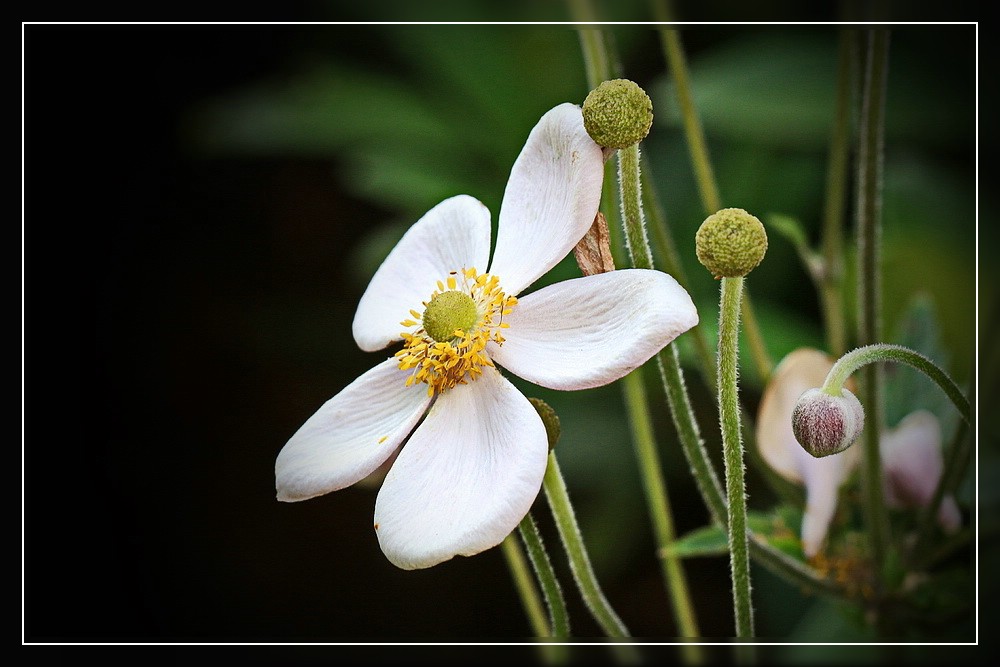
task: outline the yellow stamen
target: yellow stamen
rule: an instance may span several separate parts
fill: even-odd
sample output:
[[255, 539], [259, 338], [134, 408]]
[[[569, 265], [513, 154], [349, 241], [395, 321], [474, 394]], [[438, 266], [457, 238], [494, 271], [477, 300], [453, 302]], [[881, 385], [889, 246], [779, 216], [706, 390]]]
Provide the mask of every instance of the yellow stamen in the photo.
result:
[[509, 324], [501, 321], [503, 317], [510, 314], [517, 303], [516, 297], [506, 295], [501, 289], [499, 278], [490, 274], [479, 274], [475, 268], [464, 268], [450, 274], [445, 280], [436, 282], [438, 288], [424, 304], [425, 308], [441, 293], [456, 290], [468, 295], [476, 306], [477, 321], [467, 329], [455, 328], [452, 339], [436, 342], [421, 325], [423, 315], [414, 310], [409, 311], [413, 318], [400, 322], [406, 328], [418, 327], [415, 331], [401, 333], [405, 347], [396, 353], [400, 369], [413, 371], [406, 381], [407, 387], [422, 381], [428, 385], [428, 395], [432, 396], [475, 379], [483, 374], [482, 367], [494, 365], [486, 352], [487, 343], [492, 342], [502, 346], [504, 339], [499, 330], [508, 328]]

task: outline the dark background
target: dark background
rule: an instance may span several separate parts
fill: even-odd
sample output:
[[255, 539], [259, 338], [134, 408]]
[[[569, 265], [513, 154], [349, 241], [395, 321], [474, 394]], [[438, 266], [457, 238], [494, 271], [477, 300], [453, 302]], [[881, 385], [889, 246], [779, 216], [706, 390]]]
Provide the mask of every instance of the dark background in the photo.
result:
[[[535, 119], [560, 101], [581, 102], [587, 91], [575, 35], [568, 27], [73, 26], [35, 25], [24, 27], [24, 362], [23, 377], [24, 637], [26, 642], [264, 642], [517, 641], [531, 634], [499, 549], [418, 572], [399, 571], [384, 559], [369, 526], [377, 483], [292, 505], [274, 501], [273, 462], [282, 444], [317, 406], [382, 357], [357, 352], [349, 335], [354, 309], [372, 271], [402, 229], [444, 196], [465, 191], [485, 201], [496, 216], [507, 171]], [[956, 380], [969, 383], [975, 374], [976, 247], [974, 50], [969, 26], [894, 34], [892, 75], [903, 71], [910, 97], [940, 115], [907, 114], [887, 135], [889, 159], [919, 190], [927, 188], [927, 173], [948, 175], [949, 222], [887, 186], [886, 247], [905, 247], [887, 280], [889, 328], [914, 283], [937, 295]], [[564, 415], [560, 460], [604, 591], [636, 637], [669, 638], [673, 631], [616, 386], [562, 398], [538, 391]], [[724, 192], [752, 211], [798, 214], [815, 230], [822, 193], [825, 141], [808, 134], [756, 144], [708, 111], [705, 119]], [[276, 91], [307, 107], [309, 73], [332, 62], [334, 78], [347, 72], [400, 83], [398, 90], [424, 99], [453, 142], [401, 106], [396, 129], [330, 116], [272, 140], [265, 130], [302, 107], [268, 105]], [[751, 282], [774, 355], [822, 340], [814, 294], [788, 245], [773, 239], [768, 260]], [[701, 218], [678, 125], [669, 118], [647, 139], [647, 149], [672, 196], [667, 208], [679, 238], [691, 237]], [[732, 634], [728, 563], [719, 557], [685, 563], [705, 637]], [[817, 603], [763, 572], [754, 571], [760, 636], [786, 637]], [[616, 29], [626, 74], [648, 88], [657, 106], [669, 100], [654, 32], [636, 28]], [[707, 28], [684, 34], [694, 73], [712, 77], [712, 56], [746, 47], [758, 31]], [[707, 522], [677, 449], [663, 451], [679, 533]], [[546, 507], [541, 500], [534, 509], [560, 572], [577, 636], [600, 635], [572, 587]], [[714, 324], [716, 287], [691, 258], [685, 258], [703, 323]], [[689, 369], [691, 391], [710, 445], [715, 437], [711, 397]], [[468, 64], [469, 74], [434, 74], [430, 44]], [[788, 31], [795, 45], [816, 42], [834, 54], [835, 34]], [[408, 184], [377, 159], [385, 153], [399, 169], [447, 176]], [[548, 54], [549, 75], [510, 55], [520, 49]], [[342, 111], [367, 91], [344, 85], [330, 109]], [[765, 507], [773, 496], [751, 469], [751, 500]], [[761, 388], [747, 369], [744, 399], [754, 407]], [[656, 413], [660, 438], [671, 443], [668, 414]], [[979, 303], [993, 303], [993, 286], [979, 292]], [[934, 251], [941, 266], [929, 266], [921, 254]], [[555, 275], [573, 275], [566, 262]]]

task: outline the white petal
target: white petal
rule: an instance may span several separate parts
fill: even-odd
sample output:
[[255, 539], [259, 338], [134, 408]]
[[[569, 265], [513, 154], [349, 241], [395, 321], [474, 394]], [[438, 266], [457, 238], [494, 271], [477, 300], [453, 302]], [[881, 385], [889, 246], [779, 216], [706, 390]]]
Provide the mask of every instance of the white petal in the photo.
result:
[[490, 272], [499, 277], [507, 294], [517, 295], [566, 256], [590, 228], [598, 210], [604, 171], [602, 151], [585, 131], [580, 107], [567, 103], [556, 107], [545, 114], [531, 132], [523, 149], [514, 164], [507, 184], [499, 217], [497, 242]]
[[382, 550], [391, 562], [404, 570], [429, 567], [459, 555], [473, 555], [498, 544], [517, 526], [538, 494], [546, 466], [548, 447], [544, 427], [534, 408], [522, 394], [493, 368], [484, 368], [484, 375], [468, 385], [461, 385], [440, 395], [420, 427], [414, 432], [387, 475], [375, 505], [375, 525]]
[[816, 463], [812, 464], [804, 459], [800, 471], [803, 475], [806, 488], [806, 501], [801, 528], [801, 537], [804, 555], [809, 558], [819, 553], [825, 541], [829, 526], [835, 514], [838, 501], [839, 487], [844, 477], [844, 452], [817, 460], [798, 446], [803, 456]]
[[388, 359], [362, 375], [327, 402], [301, 426], [278, 454], [275, 467], [277, 498], [282, 501], [299, 501], [344, 488], [364, 478], [385, 462], [417, 424], [431, 401], [423, 384], [406, 388], [405, 381], [410, 372], [399, 370], [397, 359]]
[[603, 385], [618, 379], [642, 364], [682, 333], [698, 323], [698, 315], [690, 296], [672, 277], [659, 271], [632, 269], [609, 272], [565, 281], [546, 287], [524, 297], [504, 319], [511, 326], [502, 333], [506, 339], [502, 346], [490, 345], [491, 358], [522, 378], [542, 386], [557, 389], [584, 389]]
[[477, 200], [466, 195], [459, 195], [443, 201], [428, 212], [409, 229], [383, 262], [360, 300], [353, 324], [354, 339], [365, 352], [379, 350], [399, 339], [402, 320], [411, 318], [410, 310], [422, 311], [422, 303], [428, 299], [436, 288], [436, 282], [447, 278], [449, 272], [474, 267], [483, 272], [489, 259], [490, 239], [490, 215], [488, 209]]

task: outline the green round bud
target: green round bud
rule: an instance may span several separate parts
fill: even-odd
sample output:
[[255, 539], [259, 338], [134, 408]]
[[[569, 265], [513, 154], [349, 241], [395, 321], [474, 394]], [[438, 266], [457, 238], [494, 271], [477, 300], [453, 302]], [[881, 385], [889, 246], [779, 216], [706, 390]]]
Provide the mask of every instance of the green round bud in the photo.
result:
[[760, 220], [743, 209], [735, 208], [725, 208], [711, 215], [703, 222], [696, 234], [696, 252], [699, 260], [716, 278], [745, 276], [761, 263], [767, 249], [767, 234]]
[[561, 434], [561, 429], [559, 417], [551, 407], [545, 402], [540, 399], [532, 397], [528, 399], [539, 415], [545, 427], [548, 440], [549, 450], [553, 449]]
[[476, 305], [472, 298], [463, 292], [455, 291], [447, 291], [435, 295], [427, 305], [422, 318], [423, 329], [436, 341], [443, 342], [454, 339], [456, 330], [469, 331], [473, 328], [477, 321], [479, 316]]
[[651, 100], [642, 88], [633, 82], [625, 79], [614, 79], [602, 83], [587, 95], [582, 108], [585, 129], [597, 144], [603, 147], [618, 149], [625, 148], [636, 144], [646, 137], [651, 127], [653, 118]]
[[792, 429], [797, 441], [812, 456], [819, 458], [839, 453], [851, 446], [860, 436], [864, 426], [864, 409], [855, 395], [847, 389], [842, 389], [839, 396], [829, 394], [818, 388], [813, 388], [804, 392], [793, 409], [792, 420]]

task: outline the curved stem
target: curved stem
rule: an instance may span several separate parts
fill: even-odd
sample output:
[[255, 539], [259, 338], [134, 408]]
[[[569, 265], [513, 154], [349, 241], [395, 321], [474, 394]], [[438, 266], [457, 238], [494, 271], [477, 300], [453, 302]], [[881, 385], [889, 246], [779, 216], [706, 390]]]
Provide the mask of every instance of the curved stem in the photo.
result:
[[528, 513], [519, 525], [519, 531], [540, 584], [549, 610], [549, 616], [551, 624], [551, 637], [566, 638], [570, 636], [570, 627], [568, 615], [561, 589], [532, 515]]
[[906, 364], [925, 374], [938, 385], [951, 401], [966, 422], [971, 422], [971, 405], [956, 383], [942, 370], [925, 356], [911, 349], [898, 345], [879, 343], [857, 348], [838, 359], [824, 381], [822, 389], [832, 395], [838, 395], [849, 377], [856, 371], [869, 364], [891, 361]]
[[576, 582], [586, 605], [607, 636], [615, 638], [626, 638], [630, 636], [627, 629], [606, 599], [597, 581], [578, 527], [568, 493], [554, 453], [550, 452], [544, 479], [543, 486], [571, 567]]
[[738, 343], [740, 304], [744, 279], [740, 277], [723, 277], [721, 283], [718, 362], [718, 401], [724, 454], [728, 508], [728, 526], [736, 633], [741, 639], [754, 636], [753, 610], [751, 601], [743, 451], [738, 396]]

